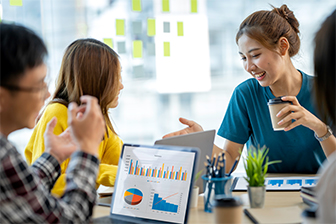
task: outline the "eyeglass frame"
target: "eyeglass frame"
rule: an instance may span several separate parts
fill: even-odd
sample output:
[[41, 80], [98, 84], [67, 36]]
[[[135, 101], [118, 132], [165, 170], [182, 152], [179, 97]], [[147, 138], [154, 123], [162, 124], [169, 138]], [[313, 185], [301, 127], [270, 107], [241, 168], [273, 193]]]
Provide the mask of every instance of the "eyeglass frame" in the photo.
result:
[[43, 92], [43, 94], [46, 94], [48, 90], [48, 85], [45, 81], [43, 87], [22, 87], [14, 85], [5, 84], [1, 84], [0, 86], [7, 89], [11, 91], [26, 92], [34, 93], [37, 92]]

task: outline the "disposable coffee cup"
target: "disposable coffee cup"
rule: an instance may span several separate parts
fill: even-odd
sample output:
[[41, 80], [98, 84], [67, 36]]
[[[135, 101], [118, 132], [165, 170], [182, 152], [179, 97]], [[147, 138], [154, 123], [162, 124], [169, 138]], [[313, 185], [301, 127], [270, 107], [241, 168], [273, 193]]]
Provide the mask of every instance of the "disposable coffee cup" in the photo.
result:
[[291, 113], [292, 112], [289, 112], [280, 117], [275, 116], [280, 112], [280, 110], [283, 108], [291, 104], [289, 103], [291, 102], [283, 101], [282, 102], [281, 97], [276, 97], [278, 98], [271, 99], [269, 100], [268, 105], [270, 113], [272, 124], [272, 126], [274, 131], [278, 131], [285, 130], [283, 129], [292, 123], [292, 121], [291, 120], [285, 123], [280, 126], [278, 123], [280, 121], [285, 117]]
[[223, 195], [216, 195], [214, 201], [212, 202], [213, 206], [213, 209], [215, 216], [216, 223], [224, 223], [237, 224], [242, 222], [243, 211], [242, 210], [242, 205], [241, 200], [237, 197], [230, 197]]

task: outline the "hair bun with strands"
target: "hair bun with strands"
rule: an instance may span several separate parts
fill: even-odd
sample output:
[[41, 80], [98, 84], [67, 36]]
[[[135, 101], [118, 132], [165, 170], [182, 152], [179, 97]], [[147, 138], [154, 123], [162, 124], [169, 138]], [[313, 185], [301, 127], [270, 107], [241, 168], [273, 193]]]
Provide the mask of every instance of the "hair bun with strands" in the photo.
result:
[[279, 15], [287, 21], [291, 26], [296, 33], [299, 33], [299, 23], [295, 16], [294, 15], [293, 11], [292, 11], [288, 8], [286, 4], [284, 4], [279, 8], [275, 8], [277, 7], [272, 6], [273, 8], [272, 12], [273, 12]]

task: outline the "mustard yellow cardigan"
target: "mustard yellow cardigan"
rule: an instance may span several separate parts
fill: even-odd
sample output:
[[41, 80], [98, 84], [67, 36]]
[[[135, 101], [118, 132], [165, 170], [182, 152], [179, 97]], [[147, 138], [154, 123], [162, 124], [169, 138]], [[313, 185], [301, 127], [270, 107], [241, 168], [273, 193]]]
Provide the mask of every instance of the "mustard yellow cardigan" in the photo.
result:
[[[36, 159], [40, 157], [45, 150], [44, 139], [44, 134], [47, 124], [53, 117], [57, 117], [57, 122], [56, 126], [54, 130], [54, 134], [59, 135], [68, 127], [67, 122], [67, 107], [62, 104], [58, 103], [54, 103], [47, 106], [42, 116], [37, 124], [34, 129], [31, 137], [25, 149], [25, 155], [27, 162], [31, 165]], [[115, 135], [108, 127], [109, 137], [108, 139], [106, 134], [104, 139], [99, 146], [99, 158], [101, 162], [98, 176], [96, 181], [97, 183], [96, 187], [98, 188], [100, 184], [107, 186], [113, 186], [116, 178], [119, 158], [123, 142], [117, 135]], [[62, 196], [66, 187], [66, 176], [65, 172], [70, 160], [71, 159], [66, 159], [61, 165], [61, 174], [54, 186], [52, 190], [52, 193], [58, 196]]]

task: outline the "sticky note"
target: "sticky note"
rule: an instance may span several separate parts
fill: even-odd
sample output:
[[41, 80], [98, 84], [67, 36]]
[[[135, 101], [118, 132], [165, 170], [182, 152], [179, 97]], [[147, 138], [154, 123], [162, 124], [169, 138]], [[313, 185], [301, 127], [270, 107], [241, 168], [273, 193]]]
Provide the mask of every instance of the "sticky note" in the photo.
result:
[[177, 22], [177, 30], [178, 28], [177, 32], [178, 36], [183, 36], [184, 35], [183, 28], [183, 22]]
[[155, 36], [156, 32], [155, 25], [155, 19], [151, 18], [150, 18], [148, 19], [147, 20], [147, 35], [150, 36]]
[[136, 34], [141, 34], [142, 32], [142, 22], [140, 21], [134, 21], [136, 22], [132, 22], [133, 33]]
[[144, 67], [143, 65], [139, 65], [137, 66], [133, 66], [133, 77], [136, 78], [140, 78], [144, 76]]
[[141, 0], [132, 0], [132, 10], [135, 11], [141, 11]]
[[104, 38], [103, 41], [105, 44], [112, 48], [113, 48], [113, 45], [112, 38]]
[[117, 42], [118, 53], [121, 54], [127, 53], [126, 52], [126, 46], [125, 42]]
[[150, 56], [155, 56], [155, 43], [147, 43], [147, 54]]
[[197, 2], [197, 0], [190, 0], [191, 2], [191, 13], [197, 13], [198, 9]]
[[162, 11], [165, 12], [169, 12], [170, 11], [169, 0], [162, 0]]
[[136, 58], [142, 58], [142, 49], [143, 45], [142, 41], [136, 40], [138, 41], [133, 41], [133, 57]]
[[10, 0], [10, 6], [22, 6], [23, 4], [22, 5], [22, 0]]
[[164, 26], [164, 32], [166, 33], [170, 33], [170, 23], [168, 22], [164, 22], [163, 26], [164, 24], [163, 28]]
[[164, 42], [164, 56], [170, 56], [170, 42]]
[[116, 35], [123, 35], [121, 36], [125, 35], [125, 20], [121, 19], [116, 19]]

